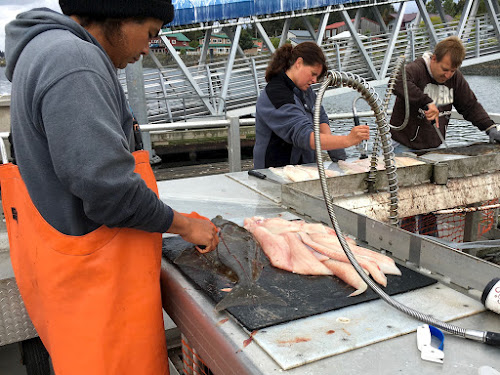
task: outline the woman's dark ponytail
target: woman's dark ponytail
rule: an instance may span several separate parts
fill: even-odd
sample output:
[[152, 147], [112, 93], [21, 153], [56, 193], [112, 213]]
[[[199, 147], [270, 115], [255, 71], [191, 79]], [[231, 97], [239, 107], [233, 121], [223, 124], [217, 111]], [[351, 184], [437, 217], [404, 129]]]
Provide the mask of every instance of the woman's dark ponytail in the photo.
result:
[[294, 47], [289, 44], [284, 45], [275, 51], [267, 68], [265, 76], [266, 82], [268, 82], [275, 76], [281, 72], [289, 69], [300, 56], [303, 60], [305, 65], [310, 66], [320, 64], [324, 67], [318, 79], [320, 79], [324, 76], [328, 69], [325, 56], [321, 48], [315, 42], [303, 42]]

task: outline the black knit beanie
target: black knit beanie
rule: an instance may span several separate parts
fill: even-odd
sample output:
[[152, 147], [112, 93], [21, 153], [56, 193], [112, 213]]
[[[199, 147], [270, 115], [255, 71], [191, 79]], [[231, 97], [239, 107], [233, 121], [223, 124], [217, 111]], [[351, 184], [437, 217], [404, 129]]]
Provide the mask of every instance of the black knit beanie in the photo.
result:
[[70, 15], [91, 16], [107, 18], [150, 17], [160, 19], [166, 24], [170, 23], [174, 17], [174, 8], [170, 0], [59, 0], [60, 7], [65, 15]]

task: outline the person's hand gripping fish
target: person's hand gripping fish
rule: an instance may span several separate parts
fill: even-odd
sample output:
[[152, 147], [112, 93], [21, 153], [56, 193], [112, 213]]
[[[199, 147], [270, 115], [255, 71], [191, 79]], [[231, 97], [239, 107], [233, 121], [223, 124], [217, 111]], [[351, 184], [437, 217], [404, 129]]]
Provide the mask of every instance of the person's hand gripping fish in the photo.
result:
[[174, 224], [177, 220], [185, 222], [183, 226], [188, 229], [182, 232], [177, 232], [185, 241], [196, 244], [196, 249], [201, 253], [206, 253], [215, 249], [219, 242], [219, 238], [218, 234], [219, 230], [208, 218], [200, 215], [197, 212], [185, 213], [174, 212]]

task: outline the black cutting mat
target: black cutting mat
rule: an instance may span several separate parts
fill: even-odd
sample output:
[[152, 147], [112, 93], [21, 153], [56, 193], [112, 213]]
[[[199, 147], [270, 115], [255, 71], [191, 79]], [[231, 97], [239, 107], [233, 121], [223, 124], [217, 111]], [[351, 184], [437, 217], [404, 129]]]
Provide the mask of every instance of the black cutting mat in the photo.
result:
[[[380, 298], [369, 288], [362, 294], [352, 297], [347, 297], [355, 290], [336, 277], [328, 276], [307, 276], [295, 274], [266, 265], [263, 270], [257, 283], [269, 292], [285, 301], [287, 306], [269, 305], [235, 306], [227, 309], [245, 328], [251, 331], [301, 318]], [[216, 303], [223, 299], [229, 293], [221, 291], [221, 289], [234, 287], [235, 283], [213, 269], [206, 267], [201, 262], [195, 266], [177, 265], [181, 270], [187, 276], [196, 284]], [[416, 289], [433, 284], [435, 280], [404, 267], [398, 264], [403, 276], [387, 275], [387, 287], [383, 289], [387, 294], [392, 295]], [[173, 262], [177, 256], [185, 250], [193, 249], [193, 245], [184, 241], [179, 237], [163, 238], [163, 256]]]

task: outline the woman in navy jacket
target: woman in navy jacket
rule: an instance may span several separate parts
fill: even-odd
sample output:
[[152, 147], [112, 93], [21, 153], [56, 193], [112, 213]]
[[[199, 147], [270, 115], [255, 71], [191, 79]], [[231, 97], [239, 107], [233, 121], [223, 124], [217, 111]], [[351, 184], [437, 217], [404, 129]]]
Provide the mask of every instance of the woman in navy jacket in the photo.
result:
[[[287, 44], [276, 50], [266, 72], [265, 78], [268, 83], [258, 99], [256, 107], [256, 140], [254, 148], [254, 168], [257, 169], [315, 162], [315, 154], [313, 117], [316, 95], [310, 87], [324, 76], [327, 70], [326, 60], [322, 50], [318, 45], [312, 42], [305, 42], [293, 47]], [[348, 135], [331, 135], [327, 114], [322, 106], [320, 118], [320, 135], [322, 150], [335, 150], [331, 155], [333, 159], [343, 154], [345, 158], [344, 148], [356, 145], [369, 138], [369, 127], [365, 125], [355, 126]]]

